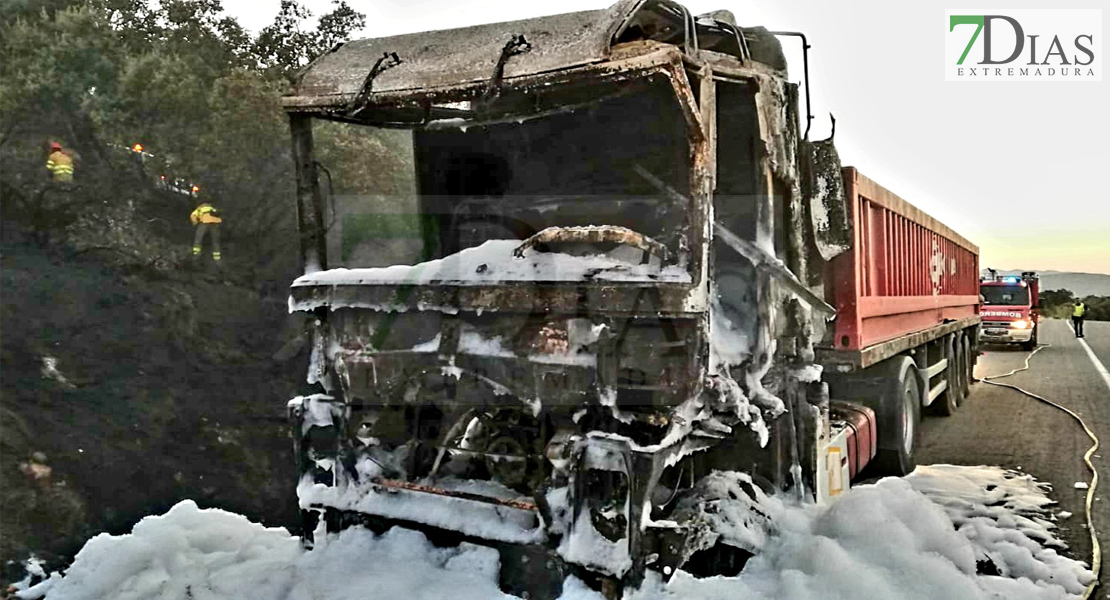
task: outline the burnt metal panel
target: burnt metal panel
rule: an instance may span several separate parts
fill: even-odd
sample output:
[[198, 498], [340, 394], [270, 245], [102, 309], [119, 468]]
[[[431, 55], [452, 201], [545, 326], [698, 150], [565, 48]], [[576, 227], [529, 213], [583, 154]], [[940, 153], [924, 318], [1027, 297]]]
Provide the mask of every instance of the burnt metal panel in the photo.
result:
[[516, 36], [523, 36], [530, 46], [528, 51], [513, 56], [504, 63], [503, 78], [537, 74], [608, 59], [611, 38], [636, 2], [622, 0], [609, 9], [561, 14], [531, 19], [347, 42], [321, 57], [301, 73], [294, 96], [340, 96], [353, 98], [361, 91], [368, 74], [381, 57], [395, 53], [400, 63], [375, 74], [372, 83], [373, 92], [383, 92], [444, 87], [489, 80], [493, 77], [505, 45]]
[[327, 269], [326, 244], [323, 234], [323, 202], [318, 183], [313, 143], [312, 124], [307, 116], [292, 114], [290, 120], [297, 187], [297, 211], [300, 240], [301, 264], [306, 272]]
[[403, 286], [339, 285], [296, 285], [291, 288], [292, 305], [302, 310], [313, 310], [320, 307], [369, 307], [398, 311], [426, 309], [456, 311], [534, 310], [554, 313], [573, 313], [586, 309], [592, 312], [610, 314], [632, 314], [681, 315], [687, 313], [687, 299], [695, 285], [669, 284], [556, 285], [527, 282], [461, 286], [441, 285]]
[[704, 16], [694, 19], [684, 7], [669, 0], [620, 0], [608, 9], [561, 14], [530, 19], [340, 43], [302, 69], [283, 103], [287, 110], [297, 111], [348, 104], [352, 111], [356, 105], [379, 105], [384, 100], [394, 101], [400, 95], [411, 101], [412, 93], [468, 87], [488, 88], [485, 94], [494, 96], [501, 81], [556, 72], [571, 68], [608, 62], [649, 40], [678, 49], [691, 57], [698, 55], [699, 42], [709, 53], [722, 53], [741, 66], [749, 61], [748, 39], [730, 22]]
[[[351, 374], [351, 397], [367, 405], [400, 405], [405, 404], [438, 405], [442, 407], [518, 406], [535, 401], [546, 410], [576, 409], [597, 396], [599, 388], [604, 386], [600, 366], [582, 366], [539, 362], [526, 356], [498, 357], [459, 354], [395, 352], [352, 358], [345, 363]], [[650, 385], [632, 385], [614, 382], [620, 408], [646, 415], [657, 412], [663, 415], [694, 393], [698, 365], [692, 354], [666, 356], [661, 352], [649, 357], [640, 357], [641, 364], [647, 361], [659, 368]], [[624, 359], [627, 363], [636, 361], [636, 352], [646, 352], [646, 348], [629, 350]], [[449, 386], [454, 388], [454, 395], [449, 397], [443, 393]], [[651, 391], [638, 397], [634, 392], [639, 390]], [[444, 374], [444, 368], [452, 369], [452, 374]]]

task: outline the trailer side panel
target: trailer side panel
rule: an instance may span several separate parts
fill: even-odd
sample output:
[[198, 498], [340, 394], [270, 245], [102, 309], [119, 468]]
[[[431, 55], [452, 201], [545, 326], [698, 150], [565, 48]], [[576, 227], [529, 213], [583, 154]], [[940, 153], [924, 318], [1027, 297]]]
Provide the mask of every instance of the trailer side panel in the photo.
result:
[[854, 232], [854, 248], [831, 261], [827, 293], [833, 298], [838, 314], [834, 329], [833, 347], [839, 351], [857, 352], [870, 346], [947, 323], [976, 317], [978, 313], [978, 248], [944, 225], [850, 167], [845, 167], [843, 173]]

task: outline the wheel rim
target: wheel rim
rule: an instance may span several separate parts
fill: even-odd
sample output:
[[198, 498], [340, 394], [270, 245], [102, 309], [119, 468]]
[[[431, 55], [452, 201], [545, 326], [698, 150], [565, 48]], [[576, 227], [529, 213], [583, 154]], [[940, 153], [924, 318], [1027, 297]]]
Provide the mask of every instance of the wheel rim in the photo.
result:
[[962, 345], [958, 340], [954, 346], [954, 352], [953, 356], [955, 363], [953, 372], [954, 376], [954, 382], [955, 388], [954, 393], [956, 401], [955, 404], [959, 405], [963, 399], [964, 391], [964, 369], [965, 371]]
[[960, 376], [959, 343], [957, 339], [946, 346], [948, 350], [947, 355], [949, 362], [945, 375], [948, 387], [943, 396], [945, 403], [945, 414], [952, 414], [957, 409], [959, 404], [960, 385]]
[[970, 386], [973, 379], [973, 360], [970, 341], [966, 337], [963, 341], [963, 365], [964, 369], [963, 376], [963, 380], [965, 396], [965, 401], [970, 391]]
[[965, 361], [964, 365], [965, 369], [965, 392], [970, 392], [970, 383], [973, 379], [973, 363], [971, 351], [971, 346], [969, 341], [965, 338], [964, 343], [964, 357]]
[[907, 387], [904, 394], [904, 404], [902, 417], [903, 431], [903, 441], [905, 454], [908, 456], [912, 454], [914, 437], [916, 433], [914, 429], [914, 421], [912, 417], [915, 403], [917, 401], [915, 390], [911, 387]]

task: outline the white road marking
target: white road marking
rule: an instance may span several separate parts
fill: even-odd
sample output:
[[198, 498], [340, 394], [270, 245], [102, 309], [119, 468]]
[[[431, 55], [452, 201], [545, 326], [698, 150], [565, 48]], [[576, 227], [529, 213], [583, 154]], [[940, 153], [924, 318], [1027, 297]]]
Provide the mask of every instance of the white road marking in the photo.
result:
[[[1110, 371], [1108, 371], [1106, 367], [1098, 358], [1083, 338], [1077, 338], [1077, 340], [1083, 347], [1108, 389], [1110, 389]], [[1074, 335], [1074, 327], [1068, 322], [1068, 327], [1072, 330]]]

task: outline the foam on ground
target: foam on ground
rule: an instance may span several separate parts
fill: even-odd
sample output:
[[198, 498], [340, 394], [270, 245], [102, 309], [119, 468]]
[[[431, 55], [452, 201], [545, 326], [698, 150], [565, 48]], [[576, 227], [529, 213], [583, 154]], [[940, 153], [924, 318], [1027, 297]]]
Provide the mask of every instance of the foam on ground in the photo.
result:
[[[852, 490], [825, 506], [772, 503], [777, 530], [738, 576], [697, 579], [679, 570], [668, 582], [653, 572], [642, 587], [625, 595], [630, 600], [669, 600], [677, 598], [771, 600], [856, 600], [863, 598], [910, 600], [1064, 600], [1080, 597], [1093, 576], [1084, 564], [1060, 555], [1046, 487], [1027, 476], [992, 467], [939, 466], [923, 467], [906, 479], [890, 478]], [[184, 501], [162, 516], [144, 518], [128, 536], [99, 535], [87, 542], [66, 574], [21, 592], [21, 597], [54, 600], [128, 600], [335, 599], [450, 598], [463, 600], [505, 598], [497, 587], [499, 560], [495, 550], [466, 544], [453, 548], [436, 548], [420, 533], [395, 527], [379, 537], [361, 527], [344, 530], [307, 552], [286, 530], [265, 528], [241, 516]], [[602, 597], [574, 579], [565, 582], [563, 600], [597, 600]], [[977, 567], [988, 559], [999, 575], [979, 575]]]

